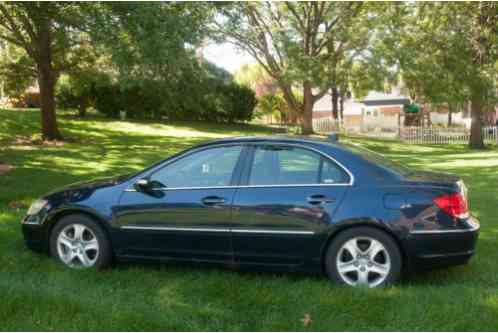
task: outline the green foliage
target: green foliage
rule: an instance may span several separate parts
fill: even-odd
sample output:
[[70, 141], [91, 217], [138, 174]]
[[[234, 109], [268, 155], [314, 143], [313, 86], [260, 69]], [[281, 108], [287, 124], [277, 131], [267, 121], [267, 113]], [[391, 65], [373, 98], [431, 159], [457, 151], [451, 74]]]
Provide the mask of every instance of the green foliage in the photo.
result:
[[257, 109], [256, 117], [263, 117], [269, 115], [276, 118], [280, 121], [287, 118], [289, 111], [286, 103], [284, 99], [281, 94], [277, 94], [267, 93], [259, 98]]
[[498, 59], [498, 4], [494, 2], [485, 2], [447, 3], [435, 2], [433, 3], [406, 3], [386, 6], [385, 16], [386, 20], [385, 30], [379, 34], [377, 49], [383, 56], [387, 64], [398, 68], [403, 82], [408, 89], [410, 96], [418, 102], [436, 105], [445, 104], [452, 110], [470, 101], [472, 106], [472, 119], [470, 144], [475, 148], [482, 148], [483, 144], [481, 127], [484, 110], [493, 109], [498, 101], [498, 78], [495, 67]]
[[[302, 133], [312, 133], [312, 111], [314, 103], [326, 94], [332, 87], [340, 89], [343, 96], [348, 89], [348, 84], [353, 61], [366, 50], [374, 25], [372, 5], [355, 2], [242, 2], [223, 8], [221, 18], [215, 21], [215, 30], [224, 37], [254, 56], [259, 64], [280, 88], [294, 119], [302, 119]], [[296, 87], [302, 89], [302, 102], [294, 92]]]
[[246, 64], [241, 67], [234, 75], [234, 80], [238, 83], [249, 87], [255, 91], [257, 97], [260, 97], [269, 93], [275, 93], [278, 85], [275, 79], [274, 79], [264, 70], [262, 66], [256, 63], [251, 64]]
[[254, 91], [247, 87], [239, 85], [235, 83], [232, 83], [223, 87], [224, 93], [219, 96], [223, 99], [222, 118], [230, 123], [234, 123], [236, 121], [250, 121], [253, 116], [253, 111], [257, 104], [257, 102]]
[[[117, 264], [109, 270], [70, 270], [47, 256], [31, 252], [24, 246], [20, 222], [28, 207], [15, 208], [14, 203], [28, 204], [45, 193], [71, 183], [138, 171], [168, 156], [199, 143], [216, 138], [239, 135], [263, 135], [271, 133], [267, 128], [248, 126], [208, 125], [195, 122], [166, 124], [124, 122], [98, 118], [79, 120], [59, 112], [59, 120], [65, 135], [74, 139], [61, 146], [36, 146], [17, 140], [16, 136], [30, 137], [39, 133], [39, 112], [0, 110], [0, 161], [15, 166], [13, 170], [0, 177], [0, 198], [0, 325], [3, 331], [369, 331], [494, 331], [498, 325], [498, 276], [496, 272], [498, 240], [497, 236], [496, 201], [498, 194], [498, 150], [472, 151], [461, 145], [439, 146], [408, 145], [391, 140], [354, 139], [354, 142], [414, 168], [455, 173], [462, 176], [469, 189], [472, 213], [481, 220], [482, 224], [475, 255], [468, 265], [409, 275], [393, 287], [378, 289], [354, 289], [331, 284], [325, 277], [304, 274], [240, 272], [221, 266], [165, 264]], [[302, 320], [307, 313], [313, 321], [305, 327]]]
[[109, 117], [118, 117], [120, 111], [126, 111], [127, 117], [138, 119], [160, 119], [204, 120], [214, 122], [225, 122], [248, 121], [252, 119], [252, 114], [257, 102], [254, 92], [249, 88], [233, 82], [229, 73], [211, 64], [207, 63], [200, 68], [196, 76], [180, 82], [174, 89], [162, 80], [131, 79], [123, 80], [112, 79], [108, 74], [98, 72], [94, 73], [86, 72], [77, 76], [63, 76], [57, 87], [57, 100], [63, 108], [81, 108], [82, 104], [86, 107], [92, 106], [101, 113]]
[[95, 108], [101, 112], [114, 117], [123, 109], [130, 118], [169, 119], [187, 119], [225, 122], [244, 121], [250, 119], [255, 102], [250, 92], [232, 82], [233, 78], [228, 72], [200, 59], [195, 50], [201, 43], [207, 32], [203, 26], [213, 16], [215, 7], [211, 4], [145, 3], [129, 3], [125, 4], [99, 4], [91, 32], [92, 36], [102, 47], [109, 56], [117, 73], [115, 79], [102, 86], [96, 93]]
[[33, 60], [29, 57], [19, 48], [14, 45], [5, 45], [3, 48], [0, 44], [0, 82], [4, 82], [4, 92], [7, 96], [14, 97], [20, 97], [36, 80], [36, 74], [34, 67]]

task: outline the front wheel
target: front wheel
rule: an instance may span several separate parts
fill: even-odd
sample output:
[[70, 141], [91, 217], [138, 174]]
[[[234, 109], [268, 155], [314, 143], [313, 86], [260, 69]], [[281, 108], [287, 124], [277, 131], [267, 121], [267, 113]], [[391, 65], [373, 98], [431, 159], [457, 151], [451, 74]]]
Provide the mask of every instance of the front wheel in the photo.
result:
[[400, 274], [402, 265], [402, 259], [398, 246], [390, 236], [379, 230], [369, 227], [358, 227], [345, 230], [338, 235], [330, 244], [325, 258], [325, 267], [329, 278], [338, 283], [353, 286], [365, 286], [370, 288], [389, 285], [395, 282], [398, 278]]
[[50, 239], [50, 248], [52, 256], [57, 258], [65, 265], [72, 268], [89, 268], [94, 267], [99, 268], [103, 268], [109, 265], [112, 259], [111, 249], [110, 244], [104, 231], [101, 226], [90, 218], [84, 215], [70, 215], [63, 218], [57, 223], [52, 231]]

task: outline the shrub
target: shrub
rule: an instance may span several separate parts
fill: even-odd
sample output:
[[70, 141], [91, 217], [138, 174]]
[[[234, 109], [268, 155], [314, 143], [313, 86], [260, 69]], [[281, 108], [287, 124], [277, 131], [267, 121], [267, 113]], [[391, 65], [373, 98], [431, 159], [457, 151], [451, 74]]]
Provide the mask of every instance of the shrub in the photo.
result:
[[100, 112], [110, 117], [118, 117], [119, 111], [124, 110], [125, 103], [122, 96], [119, 85], [108, 82], [105, 84], [101, 84], [97, 87], [96, 87], [94, 92], [93, 92], [95, 104], [95, 108]]
[[[254, 109], [257, 103], [254, 92], [250, 88], [233, 83], [227, 73], [221, 71], [210, 73], [193, 71], [184, 75], [181, 80], [174, 81], [145, 79], [140, 80], [127, 78], [120, 81], [115, 81], [105, 74], [97, 73], [87, 73], [83, 75], [72, 76], [61, 79], [57, 89], [57, 99], [61, 106], [70, 108], [94, 106], [97, 111], [110, 117], [118, 117], [121, 110], [126, 111], [129, 118], [142, 119], [196, 120], [218, 122], [226, 122], [247, 121], [252, 119]], [[213, 71], [212, 67], [207, 69]]]
[[38, 92], [26, 92], [23, 96], [24, 102], [27, 107], [32, 108], [39, 108], [41, 105], [40, 97], [40, 93]]
[[223, 116], [224, 120], [230, 123], [237, 121], [250, 121], [253, 116], [253, 111], [257, 104], [257, 100], [254, 91], [247, 87], [233, 83], [225, 87], [224, 104], [222, 108]]

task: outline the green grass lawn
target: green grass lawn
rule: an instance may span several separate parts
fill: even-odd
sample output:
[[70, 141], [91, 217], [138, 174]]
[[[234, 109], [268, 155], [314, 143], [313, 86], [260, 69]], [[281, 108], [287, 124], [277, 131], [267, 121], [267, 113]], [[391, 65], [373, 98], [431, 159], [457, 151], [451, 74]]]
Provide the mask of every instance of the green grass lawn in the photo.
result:
[[[498, 329], [498, 160], [496, 147], [483, 151], [469, 151], [465, 146], [410, 146], [393, 141], [351, 138], [351, 140], [414, 167], [455, 173], [461, 175], [470, 189], [471, 210], [481, 221], [482, 229], [476, 255], [469, 265], [420, 274], [405, 279], [389, 289], [363, 290], [334, 286], [323, 277], [299, 274], [240, 272], [221, 267], [171, 264], [157, 265], [120, 264], [104, 272], [68, 270], [48, 257], [31, 252], [23, 245], [20, 220], [26, 210], [23, 206], [48, 191], [60, 186], [77, 181], [138, 170], [173, 153], [205, 140], [234, 135], [267, 134], [268, 130], [262, 127], [241, 126], [235, 127], [188, 123], [164, 124], [123, 122], [92, 118], [81, 120], [64, 113], [60, 118], [60, 126], [69, 143], [51, 146], [31, 144], [27, 141], [39, 132], [39, 113], [33, 110], [24, 112], [0, 110], [0, 162], [11, 164], [16, 169], [0, 177], [0, 330], [70, 330], [139, 331], [173, 330], [192, 331], [219, 330], [244, 331], [277, 330], [411, 330], [461, 330], [466, 331]], [[305, 327], [302, 320], [308, 313], [312, 322]]]

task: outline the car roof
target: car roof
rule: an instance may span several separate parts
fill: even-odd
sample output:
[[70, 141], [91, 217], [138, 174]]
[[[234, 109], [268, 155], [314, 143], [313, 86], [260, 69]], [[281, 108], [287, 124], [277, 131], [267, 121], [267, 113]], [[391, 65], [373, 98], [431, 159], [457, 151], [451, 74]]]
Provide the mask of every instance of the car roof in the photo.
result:
[[283, 143], [306, 144], [324, 144], [337, 147], [333, 141], [330, 141], [324, 138], [317, 137], [299, 136], [277, 135], [270, 136], [251, 136], [229, 137], [215, 140], [203, 143], [197, 146], [197, 147], [213, 145], [221, 144], [240, 143], [253, 143], [264, 142]]

